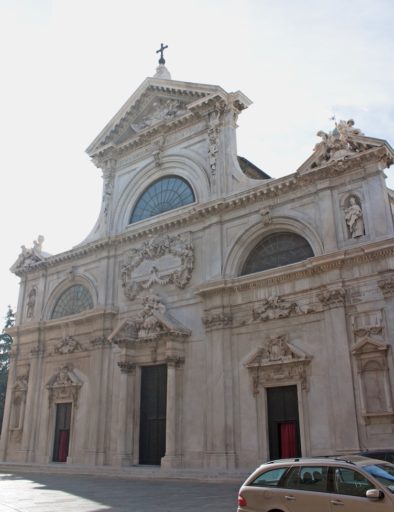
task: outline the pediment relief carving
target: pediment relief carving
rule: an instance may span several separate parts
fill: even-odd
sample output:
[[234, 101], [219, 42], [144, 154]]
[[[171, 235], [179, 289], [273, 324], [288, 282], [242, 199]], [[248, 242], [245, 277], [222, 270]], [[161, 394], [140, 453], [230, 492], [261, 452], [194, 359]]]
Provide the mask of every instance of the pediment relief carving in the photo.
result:
[[[21, 252], [16, 261], [9, 270], [19, 276], [23, 271], [28, 271], [36, 264], [46, 260], [50, 255], [42, 250], [42, 246], [44, 241], [44, 237], [40, 234], [35, 241], [33, 241], [33, 248], [26, 248], [23, 244], [21, 247]], [[35, 303], [35, 296], [34, 301]]]
[[186, 233], [181, 235], [166, 235], [160, 236], [147, 240], [138, 248], [131, 249], [126, 255], [127, 261], [121, 268], [120, 273], [125, 296], [130, 300], [134, 300], [138, 294], [143, 290], [149, 289], [155, 284], [162, 286], [172, 284], [181, 289], [185, 287], [190, 280], [194, 266], [194, 252], [190, 233]]
[[312, 307], [302, 307], [296, 302], [292, 302], [286, 301], [280, 297], [276, 296], [264, 299], [256, 306], [252, 309], [252, 317], [254, 321], [260, 321], [264, 322], [270, 320], [285, 318], [292, 316], [303, 315], [317, 311]]
[[183, 326], [169, 314], [158, 296], [153, 294], [142, 298], [142, 310], [134, 317], [123, 321], [114, 331], [109, 337], [110, 341], [122, 347], [127, 346], [136, 342], [155, 340], [165, 336], [184, 337], [190, 335], [190, 331]]
[[262, 345], [253, 356], [249, 359], [245, 365], [251, 374], [252, 380], [253, 394], [258, 394], [261, 387], [272, 385], [280, 385], [280, 383], [291, 381], [300, 383], [303, 389], [307, 389], [307, 369], [312, 358], [307, 354], [292, 344], [288, 342], [286, 334], [281, 336], [267, 338]]
[[[321, 130], [317, 132], [317, 136], [322, 140], [316, 144], [311, 157], [307, 159], [297, 172], [300, 174], [306, 173], [317, 168], [327, 166], [327, 164], [341, 165], [357, 156], [370, 150], [385, 146], [386, 150], [381, 162], [379, 160], [379, 165], [382, 169], [392, 164], [393, 160], [393, 154], [383, 140], [365, 136], [360, 129], [356, 128], [353, 119], [348, 120], [341, 120], [335, 123], [335, 128], [331, 131], [327, 133]], [[337, 171], [345, 171], [347, 166], [337, 167]]]
[[368, 336], [354, 344], [352, 351], [353, 355], [360, 356], [368, 354], [374, 354], [388, 351], [389, 345], [381, 341], [379, 341]]
[[299, 361], [308, 361], [312, 358], [289, 342], [287, 335], [282, 335], [275, 337], [269, 337], [265, 339], [262, 345], [252, 357], [251, 357], [246, 364], [246, 368], [250, 368], [258, 366], [276, 365], [288, 362]]
[[49, 403], [51, 404], [60, 401], [71, 400], [76, 406], [80, 389], [83, 383], [76, 374], [72, 365], [68, 364], [58, 368], [57, 372], [54, 374], [48, 382], [46, 387], [49, 393]]

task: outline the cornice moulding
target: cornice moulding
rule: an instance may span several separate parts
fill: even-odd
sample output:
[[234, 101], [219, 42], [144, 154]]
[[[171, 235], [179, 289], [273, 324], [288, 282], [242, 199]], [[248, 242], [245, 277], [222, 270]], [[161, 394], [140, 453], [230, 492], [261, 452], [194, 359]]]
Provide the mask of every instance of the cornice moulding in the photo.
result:
[[201, 286], [196, 290], [196, 294], [204, 296], [223, 292], [236, 292], [261, 288], [295, 280], [307, 278], [333, 270], [342, 268], [347, 266], [351, 266], [389, 257], [394, 255], [394, 238], [379, 243], [375, 243], [363, 248], [356, 248], [352, 250], [340, 251], [326, 255], [314, 257], [312, 262], [308, 260], [302, 262], [289, 265], [290, 269], [285, 270], [284, 267], [280, 267], [262, 272], [260, 276], [258, 273], [233, 278], [214, 281]]
[[[185, 208], [183, 215], [179, 218], [179, 211], [171, 210], [165, 217], [161, 216], [157, 219], [153, 218], [148, 220], [149, 224], [142, 227], [135, 225], [129, 225], [124, 233], [108, 237], [86, 245], [77, 247], [61, 254], [52, 256], [32, 266], [28, 269], [21, 269], [16, 275], [23, 276], [50, 267], [62, 262], [82, 257], [101, 249], [114, 245], [120, 245], [129, 241], [139, 240], [154, 234], [167, 233], [185, 226], [193, 224], [208, 216], [225, 213], [227, 211], [245, 207], [258, 201], [275, 198], [300, 189], [305, 193], [305, 186], [310, 185], [314, 188], [318, 186], [318, 181], [341, 174], [356, 168], [365, 172], [365, 168], [357, 168], [360, 158], [363, 162], [367, 153], [368, 161], [377, 160], [383, 156], [391, 154], [386, 146], [381, 146], [356, 155], [348, 159], [331, 162], [325, 166], [314, 169], [302, 174], [295, 173], [276, 179], [272, 179], [245, 191], [223, 198]], [[369, 173], [377, 172], [375, 168]]]

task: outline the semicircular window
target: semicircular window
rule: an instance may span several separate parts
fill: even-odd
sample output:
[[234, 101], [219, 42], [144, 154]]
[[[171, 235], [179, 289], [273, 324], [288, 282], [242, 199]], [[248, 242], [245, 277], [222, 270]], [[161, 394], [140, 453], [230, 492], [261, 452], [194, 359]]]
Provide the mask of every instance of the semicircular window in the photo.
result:
[[294, 233], [284, 232], [272, 234], [262, 239], [254, 248], [249, 255], [242, 270], [241, 275], [245, 275], [282, 266], [298, 262], [314, 256], [312, 249], [307, 241], [302, 237]]
[[90, 293], [83, 285], [73, 285], [65, 291], [63, 293], [56, 302], [52, 312], [51, 319], [77, 314], [83, 311], [93, 308], [93, 301]]
[[167, 176], [157, 180], [153, 183], [142, 193], [135, 206], [130, 218], [130, 223], [132, 223], [155, 216], [168, 211], [194, 202], [195, 199], [193, 191], [189, 184], [183, 179], [177, 176]]

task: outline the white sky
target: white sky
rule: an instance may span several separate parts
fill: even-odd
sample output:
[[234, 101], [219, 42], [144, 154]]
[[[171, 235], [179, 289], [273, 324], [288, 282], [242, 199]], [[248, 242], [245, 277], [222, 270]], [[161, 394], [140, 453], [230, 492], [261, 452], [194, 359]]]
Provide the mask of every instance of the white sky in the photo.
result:
[[[357, 126], [367, 135], [385, 139], [394, 145], [394, 0], [332, 0], [325, 2], [307, 0], [0, 0], [0, 45], [2, 49], [0, 91], [0, 139], [2, 144], [1, 195], [1, 221], [2, 243], [0, 263], [0, 328], [8, 305], [16, 306], [19, 279], [8, 271], [25, 244], [29, 248], [39, 233], [45, 236], [44, 251], [54, 254], [67, 250], [81, 241], [91, 230], [98, 214], [101, 200], [101, 177], [84, 150], [145, 78], [154, 74], [158, 58], [155, 52], [162, 42], [168, 45], [166, 64], [174, 79], [219, 85], [230, 92], [239, 89], [255, 103], [238, 118], [238, 152], [276, 178], [294, 172], [311, 153], [317, 138], [315, 132], [334, 128], [329, 118], [335, 113], [337, 119], [354, 118]], [[394, 167], [388, 171], [389, 187], [394, 188]]]

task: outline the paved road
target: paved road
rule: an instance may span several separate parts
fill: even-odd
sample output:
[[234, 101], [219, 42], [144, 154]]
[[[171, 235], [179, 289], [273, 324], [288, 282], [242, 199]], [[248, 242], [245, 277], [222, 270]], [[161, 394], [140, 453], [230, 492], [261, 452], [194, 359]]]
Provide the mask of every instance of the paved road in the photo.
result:
[[0, 473], [0, 512], [130, 512], [209, 512], [236, 512], [237, 494], [240, 483], [228, 483], [175, 480], [131, 479], [112, 477], [30, 473], [9, 473]]

